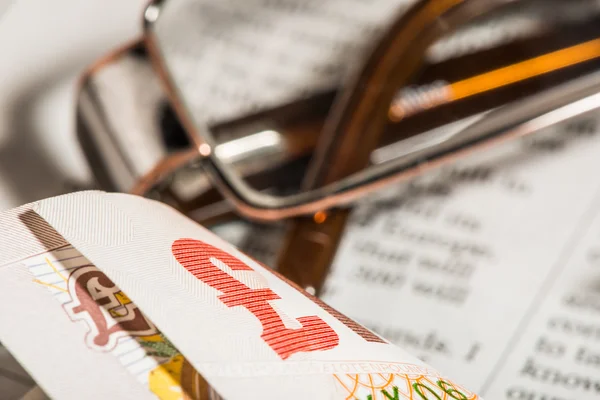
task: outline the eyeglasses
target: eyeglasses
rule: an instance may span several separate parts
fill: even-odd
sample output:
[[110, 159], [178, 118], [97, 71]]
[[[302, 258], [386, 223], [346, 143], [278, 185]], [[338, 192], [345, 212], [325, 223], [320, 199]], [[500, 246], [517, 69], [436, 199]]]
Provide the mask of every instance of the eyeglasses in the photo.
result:
[[[337, 247], [353, 202], [380, 189], [457, 160], [466, 155], [508, 139], [526, 136], [558, 123], [594, 112], [600, 105], [600, 6], [596, 1], [422, 0], [406, 9], [402, 1], [377, 0], [364, 9], [348, 10], [348, 0], [309, 3], [291, 10], [273, 4], [208, 0], [169, 0], [152, 3], [145, 11], [145, 38], [116, 52], [92, 67], [83, 78], [78, 104], [78, 135], [102, 188], [146, 195], [172, 205], [205, 224], [238, 216], [264, 222], [291, 220], [277, 269], [298, 283], [319, 290]], [[320, 27], [308, 33], [306, 26]]]

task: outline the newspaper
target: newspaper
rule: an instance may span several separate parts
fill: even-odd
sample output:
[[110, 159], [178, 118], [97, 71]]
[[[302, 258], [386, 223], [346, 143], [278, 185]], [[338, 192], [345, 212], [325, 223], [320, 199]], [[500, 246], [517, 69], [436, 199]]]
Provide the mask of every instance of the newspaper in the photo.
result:
[[[450, 373], [482, 396], [495, 399], [596, 399], [600, 393], [600, 184], [596, 172], [600, 166], [600, 118], [580, 120], [565, 126], [557, 126], [528, 140], [514, 142], [478, 155], [450, 168], [424, 176], [406, 185], [400, 185], [365, 201], [354, 209], [351, 222], [343, 238], [322, 296], [323, 300], [392, 342], [407, 349], [443, 372]], [[265, 262], [275, 265], [282, 227], [252, 226], [234, 223], [229, 226], [216, 227], [215, 231]]]

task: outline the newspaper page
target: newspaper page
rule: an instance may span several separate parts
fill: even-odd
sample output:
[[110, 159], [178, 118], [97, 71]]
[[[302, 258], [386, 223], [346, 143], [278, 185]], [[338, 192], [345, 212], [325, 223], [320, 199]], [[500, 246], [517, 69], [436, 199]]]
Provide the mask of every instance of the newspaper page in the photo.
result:
[[[563, 126], [557, 126], [530, 139], [511, 143], [382, 193], [356, 207], [340, 247], [322, 297], [324, 301], [444, 372], [451, 373], [482, 396], [493, 399], [562, 400], [596, 399], [600, 393], [600, 182], [597, 178], [600, 149], [600, 119], [585, 119]], [[281, 227], [247, 227], [240, 223], [216, 227], [215, 231], [271, 265], [275, 263]]]

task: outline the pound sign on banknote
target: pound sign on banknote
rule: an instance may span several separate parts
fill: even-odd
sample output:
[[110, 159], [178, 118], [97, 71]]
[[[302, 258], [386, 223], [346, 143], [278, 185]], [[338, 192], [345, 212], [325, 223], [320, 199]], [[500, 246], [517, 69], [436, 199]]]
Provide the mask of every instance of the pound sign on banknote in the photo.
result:
[[261, 337], [282, 359], [286, 359], [295, 353], [328, 350], [336, 347], [339, 343], [339, 336], [327, 323], [317, 316], [303, 316], [296, 320], [302, 327], [295, 329], [286, 327], [282, 319], [281, 311], [275, 309], [271, 303], [282, 298], [268, 287], [254, 289], [234, 277], [218, 266], [220, 262], [232, 271], [252, 271], [262, 281], [267, 282], [259, 273], [237, 258], [211, 245], [195, 239], [179, 239], [172, 244], [172, 251], [175, 258], [188, 272], [204, 283], [221, 292], [218, 299], [228, 307], [243, 307], [255, 316], [261, 323], [263, 330]]

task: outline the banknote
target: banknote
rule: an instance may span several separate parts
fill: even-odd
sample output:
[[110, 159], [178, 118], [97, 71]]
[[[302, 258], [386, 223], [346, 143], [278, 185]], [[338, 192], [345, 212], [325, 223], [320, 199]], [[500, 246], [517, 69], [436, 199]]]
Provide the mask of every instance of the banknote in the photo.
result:
[[226, 399], [465, 399], [479, 399], [475, 394], [378, 335], [351, 320], [166, 205], [135, 196], [97, 192], [81, 192], [40, 201], [2, 215], [3, 232], [0, 236], [2, 297], [0, 338], [52, 398], [123, 398], [196, 399], [219, 396]]

